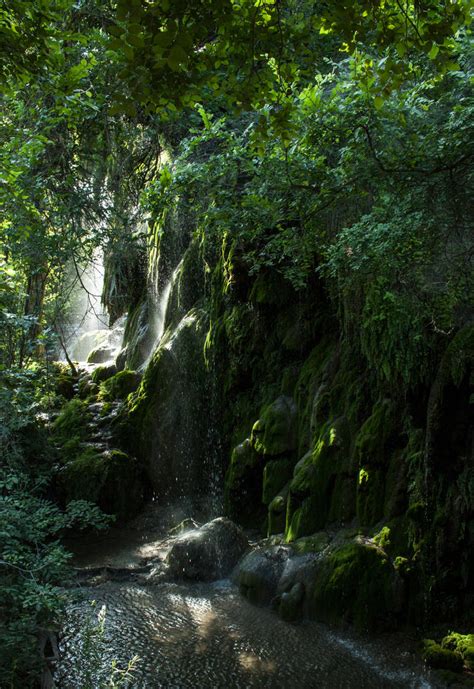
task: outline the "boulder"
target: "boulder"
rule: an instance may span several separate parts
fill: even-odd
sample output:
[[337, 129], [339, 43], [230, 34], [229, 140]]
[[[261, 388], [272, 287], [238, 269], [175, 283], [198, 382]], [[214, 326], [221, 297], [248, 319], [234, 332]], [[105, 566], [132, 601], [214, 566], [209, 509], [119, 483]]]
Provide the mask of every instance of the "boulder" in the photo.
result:
[[87, 358], [87, 363], [92, 364], [102, 364], [109, 361], [113, 359], [114, 355], [114, 350], [106, 346], [100, 346], [90, 352]]
[[195, 530], [186, 532], [177, 538], [172, 546], [167, 558], [168, 570], [170, 575], [179, 578], [197, 580], [214, 580], [224, 577], [230, 573], [249, 546], [248, 540], [242, 530], [238, 526], [228, 519], [220, 517]]
[[303, 612], [303, 601], [305, 594], [305, 588], [303, 582], [296, 582], [289, 591], [285, 592], [281, 595], [278, 611], [281, 618], [286, 621], [290, 622], [294, 622], [302, 618]]
[[283, 546], [272, 546], [274, 547], [258, 548], [247, 554], [239, 565], [236, 577], [240, 591], [250, 602], [259, 605], [268, 605], [276, 594], [279, 581], [290, 555], [290, 548]]

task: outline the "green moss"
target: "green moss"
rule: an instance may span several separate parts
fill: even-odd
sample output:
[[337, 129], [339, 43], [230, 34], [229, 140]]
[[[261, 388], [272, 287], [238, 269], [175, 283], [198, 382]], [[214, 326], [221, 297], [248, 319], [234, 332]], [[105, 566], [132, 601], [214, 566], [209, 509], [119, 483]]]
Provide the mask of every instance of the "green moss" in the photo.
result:
[[152, 329], [148, 327], [150, 317], [148, 300], [145, 298], [134, 306], [129, 313], [126, 323], [123, 342], [126, 347], [126, 363], [129, 368], [134, 369], [138, 368], [145, 360], [149, 353], [153, 345], [153, 333]]
[[368, 525], [375, 524], [383, 517], [385, 500], [385, 484], [386, 464], [388, 452], [387, 448], [388, 442], [395, 432], [395, 411], [393, 403], [386, 398], [376, 403], [369, 418], [364, 422], [357, 435], [355, 442], [355, 458], [359, 471], [359, 478], [357, 490], [357, 515], [361, 525]]
[[87, 402], [79, 399], [73, 399], [64, 405], [59, 415], [55, 420], [53, 424], [53, 436], [56, 442], [63, 444], [73, 442], [78, 442], [87, 439], [89, 432], [87, 425], [91, 419], [88, 407]]
[[303, 537], [298, 539], [292, 543], [292, 547], [297, 554], [315, 553], [319, 553], [326, 549], [330, 541], [328, 534], [323, 531], [314, 534], [310, 536]]
[[136, 371], [126, 369], [117, 373], [111, 377], [103, 381], [100, 386], [99, 399], [103, 401], [110, 401], [120, 399], [125, 399], [126, 397], [137, 389], [140, 383], [141, 377]]
[[453, 686], [457, 689], [459, 689], [462, 687], [466, 687], [466, 689], [474, 689], [474, 677], [461, 675], [460, 673], [447, 670], [436, 670], [436, 677], [445, 685], [449, 687]]
[[[295, 397], [298, 410], [298, 423], [299, 451], [301, 455], [307, 451], [313, 439], [311, 433], [315, 430], [313, 419], [315, 396], [320, 387], [323, 374], [334, 352], [335, 343], [329, 336], [324, 336], [311, 352], [303, 364], [295, 388]], [[323, 414], [325, 422], [331, 412], [328, 407]]]
[[233, 449], [230, 463], [225, 478], [224, 503], [225, 513], [231, 518], [246, 526], [257, 525], [264, 512], [261, 500], [263, 485], [263, 465], [261, 456], [257, 454], [248, 439]]
[[77, 455], [73, 461], [69, 462], [59, 476], [59, 484], [66, 502], [73, 500], [88, 500], [95, 503], [107, 513], [115, 514], [121, 519], [129, 518], [137, 512], [143, 500], [143, 487], [137, 463], [119, 450], [99, 454], [94, 448], [87, 448]]
[[63, 397], [68, 400], [72, 399], [75, 393], [74, 387], [77, 382], [77, 376], [73, 375], [70, 370], [60, 369], [56, 377], [55, 382], [55, 386], [57, 394]]
[[360, 630], [372, 631], [396, 626], [399, 609], [399, 602], [397, 594], [397, 575], [387, 556], [381, 549], [361, 541], [354, 541], [339, 548], [326, 557], [317, 571], [311, 589], [309, 605], [310, 616], [315, 619], [333, 623], [350, 623]]
[[452, 632], [442, 639], [441, 644], [442, 648], [450, 650], [460, 654], [468, 670], [474, 671], [474, 634], [463, 634]]
[[341, 473], [336, 476], [331, 496], [330, 506], [327, 521], [330, 523], [345, 523], [349, 521], [354, 517], [356, 510], [356, 477], [347, 473]]
[[449, 670], [455, 672], [461, 672], [463, 667], [463, 660], [461, 654], [458, 653], [447, 648], [444, 648], [431, 639], [425, 639], [423, 643], [423, 658], [427, 665], [433, 668]]
[[269, 536], [273, 534], [280, 534], [285, 531], [286, 519], [286, 509], [289, 490], [289, 483], [287, 483], [277, 496], [273, 498], [268, 507], [268, 530], [267, 535]]
[[383, 515], [384, 496], [385, 484], [383, 470], [371, 467], [360, 469], [359, 479], [357, 488], [356, 509], [359, 522], [361, 526], [366, 526], [374, 524], [380, 520]]
[[288, 482], [291, 477], [293, 467], [292, 462], [288, 459], [278, 459], [268, 462], [265, 466], [263, 472], [263, 482], [262, 501], [265, 505], [269, 505], [275, 497]]
[[403, 515], [389, 521], [386, 525], [390, 532], [389, 541], [384, 547], [388, 554], [393, 558], [398, 556], [405, 557], [411, 557], [410, 536], [410, 525], [407, 516]]
[[386, 444], [389, 439], [395, 432], [397, 421], [395, 417], [395, 408], [393, 402], [388, 399], [382, 399], [375, 404], [369, 417], [360, 428], [355, 443], [355, 457], [359, 467], [368, 466], [379, 466], [384, 464], [386, 453]]
[[421, 525], [426, 519], [427, 506], [425, 502], [421, 501], [411, 503], [406, 513], [406, 517], [417, 525]]
[[[351, 491], [353, 481], [347, 471], [347, 457], [349, 440], [346, 419], [342, 417], [332, 422], [326, 422], [321, 428], [312, 450], [296, 465], [293, 479], [290, 485], [290, 496], [288, 502], [286, 538], [288, 542], [322, 529], [328, 521], [344, 521], [352, 515], [354, 507], [354, 500]], [[337, 485], [337, 492], [333, 491]]]
[[99, 366], [91, 373], [91, 379], [93, 383], [98, 384], [114, 376], [117, 372], [116, 366], [113, 364], [109, 365], [105, 365]]
[[271, 456], [276, 456], [296, 449], [297, 441], [297, 414], [296, 407], [292, 399], [284, 396], [280, 396], [271, 404], [264, 408], [258, 420], [252, 428], [251, 441], [255, 449], [259, 454]]

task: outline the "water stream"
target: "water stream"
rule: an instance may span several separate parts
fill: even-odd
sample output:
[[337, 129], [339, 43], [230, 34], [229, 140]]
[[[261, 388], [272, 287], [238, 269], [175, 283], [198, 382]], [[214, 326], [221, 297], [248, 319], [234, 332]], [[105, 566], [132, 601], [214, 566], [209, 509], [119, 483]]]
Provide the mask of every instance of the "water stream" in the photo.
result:
[[[165, 556], [169, 543], [149, 513], [140, 525], [111, 533], [108, 537], [76, 544], [76, 564], [79, 569], [78, 599], [70, 604], [60, 643], [61, 659], [56, 675], [57, 689], [103, 688], [115, 662], [118, 668], [124, 668], [133, 656], [139, 656], [132, 679], [125, 686], [136, 689], [370, 689], [428, 689], [436, 687], [410, 648], [395, 637], [369, 641], [329, 630], [326, 626], [309, 621], [293, 625], [284, 622], [269, 609], [256, 607], [247, 602], [229, 580], [206, 583], [164, 581], [144, 572], [143, 565], [153, 561], [159, 563]], [[103, 633], [90, 633], [100, 610], [105, 617]]]

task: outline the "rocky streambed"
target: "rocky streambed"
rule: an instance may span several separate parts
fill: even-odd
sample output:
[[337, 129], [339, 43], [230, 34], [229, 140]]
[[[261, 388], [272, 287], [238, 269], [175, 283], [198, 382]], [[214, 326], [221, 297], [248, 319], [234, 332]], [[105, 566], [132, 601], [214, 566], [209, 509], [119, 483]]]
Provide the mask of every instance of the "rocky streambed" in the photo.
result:
[[[346, 633], [334, 632], [324, 625], [306, 620], [290, 623], [284, 620], [286, 608], [291, 619], [300, 608], [308, 555], [289, 557], [285, 548], [251, 542], [234, 525], [219, 520], [198, 530], [191, 521], [184, 522], [184, 533], [169, 531], [169, 527], [184, 515], [178, 511], [167, 512], [151, 507], [126, 529], [115, 529], [105, 536], [74, 542], [77, 583], [74, 599], [69, 605], [59, 644], [60, 658], [55, 674], [55, 686], [59, 689], [91, 689], [124, 686], [139, 689], [216, 689], [221, 688], [316, 689], [379, 689], [400, 688], [427, 689], [437, 686], [422, 665], [405, 637], [385, 636], [369, 640]], [[263, 591], [261, 598], [251, 603], [252, 591]], [[286, 590], [278, 594], [278, 581]], [[276, 595], [271, 596], [271, 586], [276, 586]], [[263, 580], [263, 588], [255, 584]]]

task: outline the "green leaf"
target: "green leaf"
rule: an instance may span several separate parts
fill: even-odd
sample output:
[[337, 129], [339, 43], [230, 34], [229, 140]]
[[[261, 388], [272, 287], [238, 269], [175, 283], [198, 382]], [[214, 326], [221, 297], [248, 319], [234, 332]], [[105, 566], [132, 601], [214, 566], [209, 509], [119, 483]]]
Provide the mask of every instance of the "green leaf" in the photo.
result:
[[171, 50], [168, 56], [167, 61], [170, 68], [175, 71], [183, 64], [187, 63], [188, 57], [182, 47], [176, 44]]

